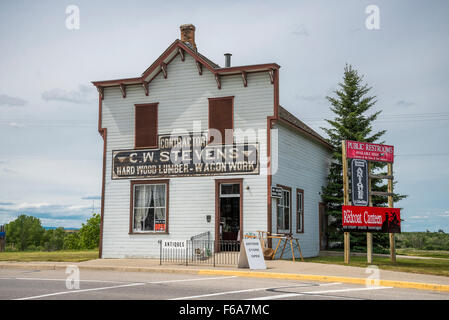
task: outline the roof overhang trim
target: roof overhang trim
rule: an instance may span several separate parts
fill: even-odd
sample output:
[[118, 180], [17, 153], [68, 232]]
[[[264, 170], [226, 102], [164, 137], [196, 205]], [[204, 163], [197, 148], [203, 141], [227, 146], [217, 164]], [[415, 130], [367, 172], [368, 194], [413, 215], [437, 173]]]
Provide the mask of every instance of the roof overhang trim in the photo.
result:
[[271, 72], [280, 68], [278, 64], [274, 63], [239, 66], [224, 68], [217, 67], [213, 65], [199, 54], [180, 40], [177, 40], [172, 43], [152, 65], [144, 71], [140, 77], [98, 81], [93, 81], [92, 84], [97, 87], [110, 87], [124, 85], [132, 85], [148, 83], [152, 81], [162, 70], [161, 65], [168, 65], [181, 52], [187, 53], [193, 57], [197, 63], [206, 68], [216, 76], [221, 76], [241, 74], [243, 72], [249, 73], [266, 71]]

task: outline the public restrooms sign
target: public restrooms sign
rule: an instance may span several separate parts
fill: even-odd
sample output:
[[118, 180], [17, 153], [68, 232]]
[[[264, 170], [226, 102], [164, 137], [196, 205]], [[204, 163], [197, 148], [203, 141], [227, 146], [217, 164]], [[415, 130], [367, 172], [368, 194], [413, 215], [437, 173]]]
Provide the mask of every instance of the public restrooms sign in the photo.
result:
[[346, 148], [347, 158], [367, 160], [369, 161], [390, 162], [394, 162], [394, 146], [369, 143], [364, 142], [350, 141], [346, 141]]

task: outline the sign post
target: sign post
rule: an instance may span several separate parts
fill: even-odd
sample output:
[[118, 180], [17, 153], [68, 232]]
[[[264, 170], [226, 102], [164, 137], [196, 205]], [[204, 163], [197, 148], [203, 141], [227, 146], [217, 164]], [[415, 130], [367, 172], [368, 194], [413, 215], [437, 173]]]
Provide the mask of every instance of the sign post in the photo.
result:
[[[389, 232], [390, 248], [390, 259], [392, 262], [396, 262], [395, 241], [395, 237], [394, 233]], [[393, 208], [393, 179], [389, 179], [388, 182], [388, 206], [389, 208]], [[389, 176], [393, 176], [393, 165], [392, 163], [388, 163], [388, 174]]]
[[[372, 264], [373, 250], [373, 236], [371, 232], [368, 232], [367, 235], [367, 262], [368, 264]], [[372, 201], [371, 188], [372, 188], [371, 181], [372, 183], [371, 178], [368, 177], [369, 199], [369, 204], [368, 204], [371, 208], [373, 205]], [[368, 163], [368, 176], [371, 174], [371, 163]]]
[[[344, 205], [349, 205], [349, 191], [348, 170], [348, 166], [346, 152], [346, 142], [344, 139], [342, 142], [342, 154], [343, 176], [343, 181], [344, 201]], [[344, 232], [344, 262], [349, 265], [350, 259], [350, 236], [349, 232]]]
[[[393, 196], [393, 174], [394, 146], [376, 144], [363, 142], [351, 141], [342, 141], [343, 186], [344, 196], [344, 205], [342, 209], [343, 219], [344, 241], [344, 257], [345, 263], [349, 263], [349, 231], [362, 231], [367, 232], [367, 262], [372, 264], [373, 244], [373, 237], [371, 232], [384, 232], [389, 233], [390, 249], [390, 257], [392, 262], [396, 262], [395, 243], [395, 238], [394, 233], [400, 232], [400, 209], [394, 209]], [[379, 179], [388, 179], [388, 192], [376, 192], [372, 191], [372, 178]], [[388, 167], [388, 175], [371, 174], [371, 162], [386, 162]], [[388, 208], [377, 207], [373, 207], [372, 199], [372, 195], [383, 196], [388, 196]], [[347, 159], [352, 158], [351, 165], [352, 207], [349, 204], [348, 169]]]
[[0, 228], [0, 252], [4, 252], [6, 247], [6, 238], [5, 225], [1, 225]]

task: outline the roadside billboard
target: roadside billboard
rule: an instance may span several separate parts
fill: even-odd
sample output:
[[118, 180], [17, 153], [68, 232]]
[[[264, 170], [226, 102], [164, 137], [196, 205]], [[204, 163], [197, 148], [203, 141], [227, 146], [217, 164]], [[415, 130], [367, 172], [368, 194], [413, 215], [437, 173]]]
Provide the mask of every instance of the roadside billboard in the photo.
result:
[[367, 232], [399, 233], [401, 232], [400, 208], [376, 207], [352, 206], [343, 206], [342, 208], [342, 220], [343, 230], [346, 232], [352, 231]]

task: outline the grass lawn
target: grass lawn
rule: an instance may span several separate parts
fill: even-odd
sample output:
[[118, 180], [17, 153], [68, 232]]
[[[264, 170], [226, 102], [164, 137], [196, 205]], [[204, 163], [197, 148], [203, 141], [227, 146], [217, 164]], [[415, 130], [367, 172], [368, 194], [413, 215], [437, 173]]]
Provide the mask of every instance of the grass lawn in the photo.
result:
[[[396, 263], [391, 262], [388, 257], [379, 257], [373, 256], [373, 263], [370, 265], [375, 265], [384, 270], [407, 272], [425, 274], [445, 276], [449, 276], [449, 260], [423, 259], [412, 259], [402, 258], [399, 256], [396, 257]], [[309, 262], [332, 264], [346, 265], [343, 260], [343, 256], [325, 256], [321, 257], [305, 258], [304, 261]], [[349, 265], [359, 267], [367, 267], [366, 256], [351, 256]]]
[[83, 251], [64, 251], [42, 252], [38, 251], [30, 252], [0, 252], [0, 261], [15, 261], [20, 262], [43, 261], [66, 262], [78, 262], [90, 260], [97, 259], [99, 254], [98, 250], [87, 250]]
[[426, 250], [421, 250], [409, 248], [406, 248], [402, 249], [396, 249], [397, 254], [412, 256], [428, 257], [449, 259], [449, 251]]

